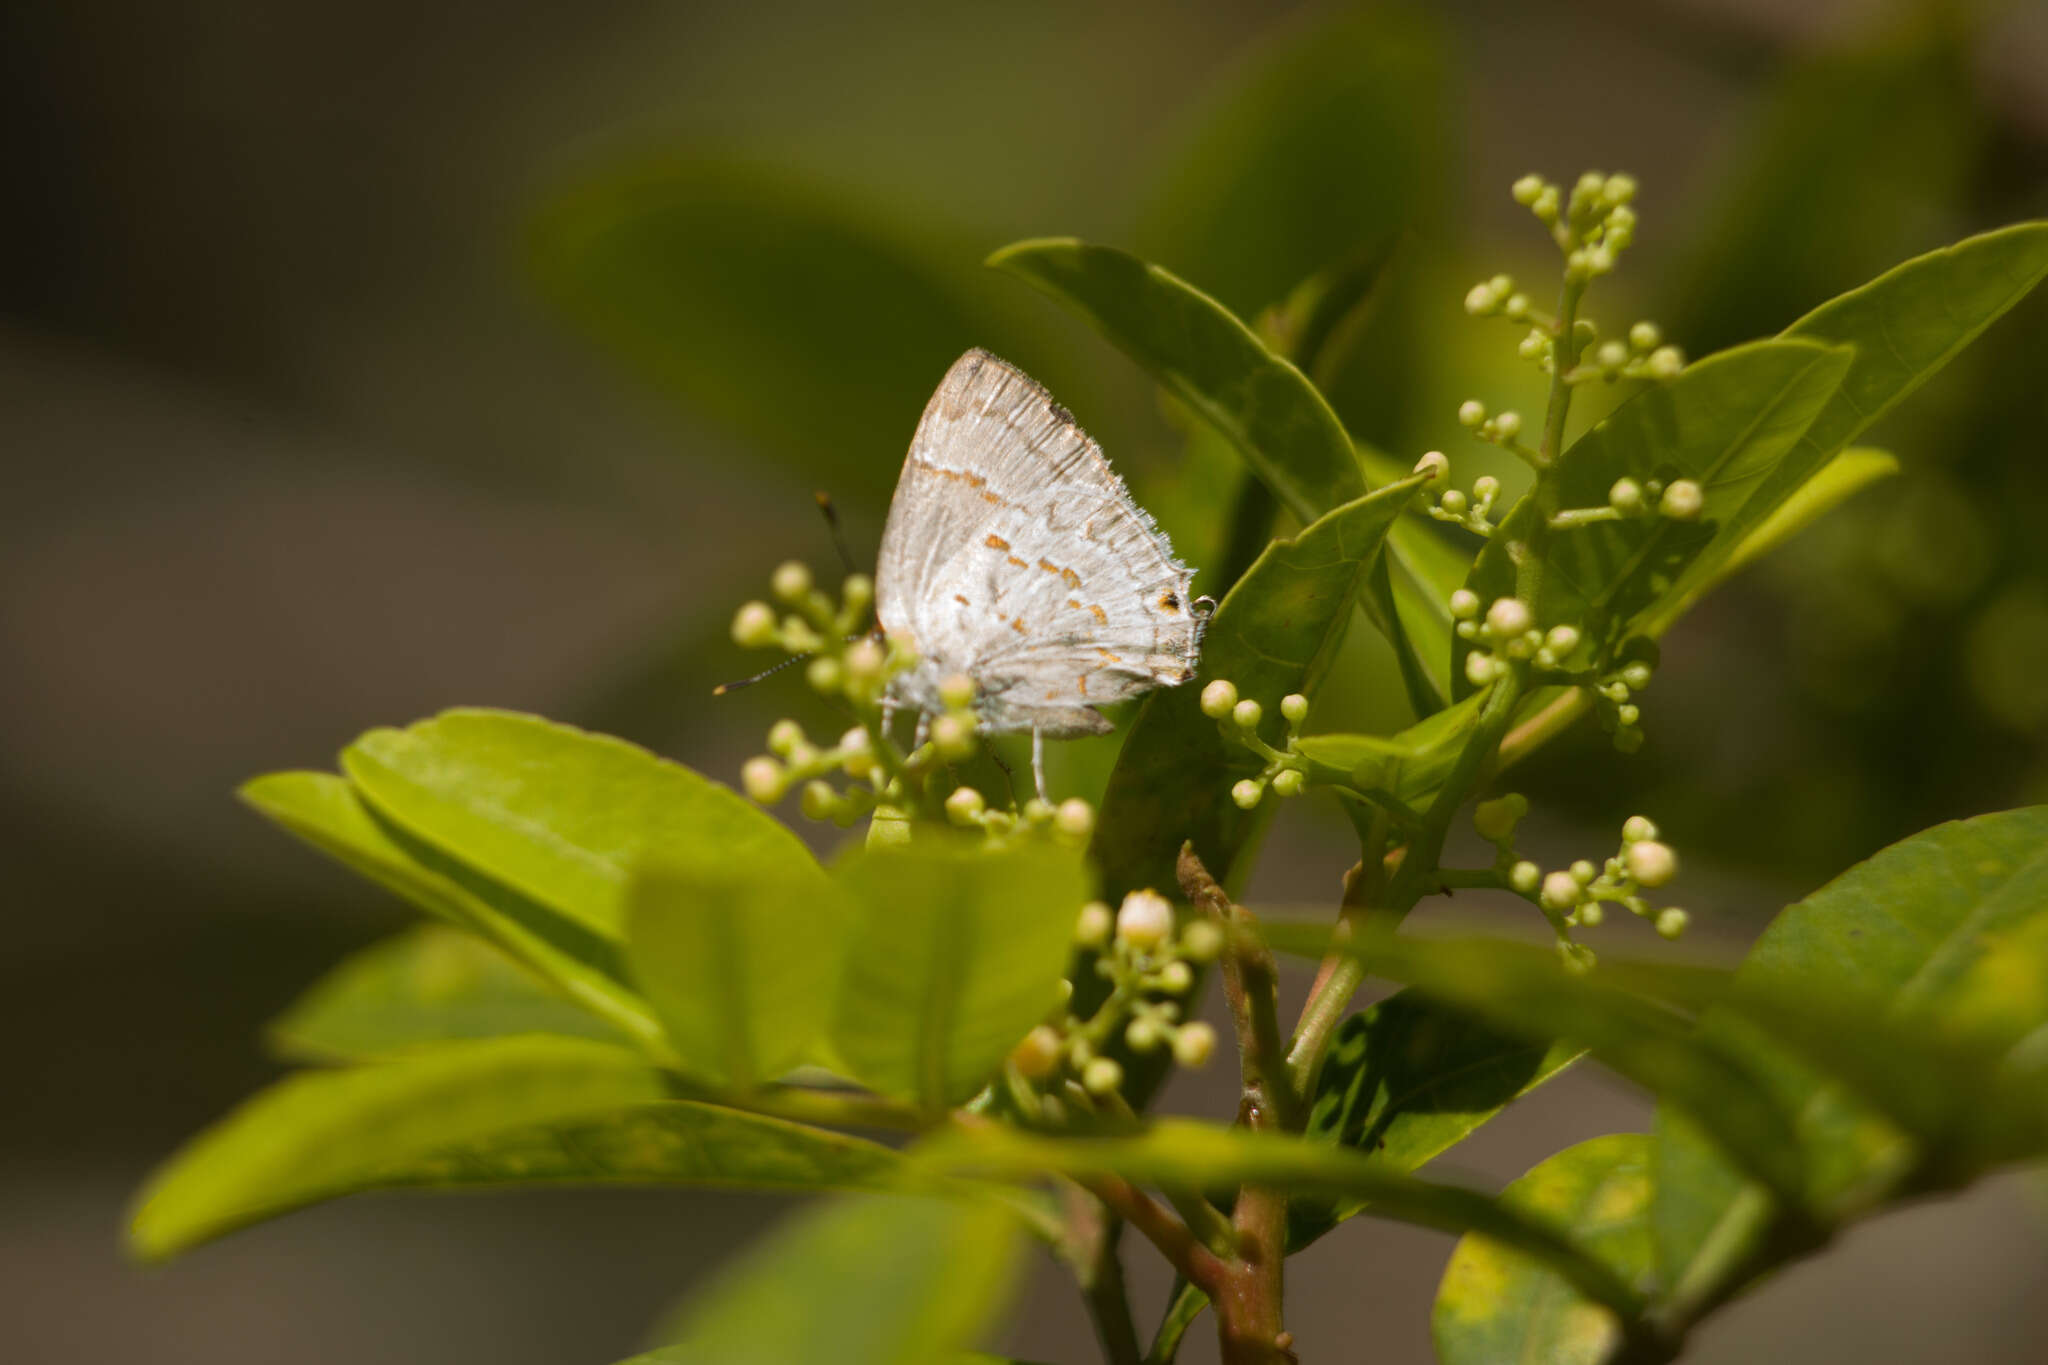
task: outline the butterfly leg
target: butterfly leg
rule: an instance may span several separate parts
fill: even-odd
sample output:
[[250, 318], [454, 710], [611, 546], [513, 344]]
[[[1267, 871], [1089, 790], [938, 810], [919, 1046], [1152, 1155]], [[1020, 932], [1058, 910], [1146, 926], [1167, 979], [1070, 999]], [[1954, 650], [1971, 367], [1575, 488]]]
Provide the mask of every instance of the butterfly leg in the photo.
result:
[[1043, 765], [1044, 747], [1043, 732], [1035, 726], [1032, 731], [1032, 764], [1037, 794], [1040, 800], [1049, 801]]

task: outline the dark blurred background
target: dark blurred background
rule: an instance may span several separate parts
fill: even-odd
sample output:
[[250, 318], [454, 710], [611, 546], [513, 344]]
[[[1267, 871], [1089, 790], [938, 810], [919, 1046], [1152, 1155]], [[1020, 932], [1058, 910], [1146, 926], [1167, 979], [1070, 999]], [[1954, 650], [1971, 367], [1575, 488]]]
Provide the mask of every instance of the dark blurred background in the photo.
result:
[[[1491, 465], [1450, 419], [1462, 397], [1536, 410], [1539, 377], [1513, 360], [1513, 332], [1460, 311], [1470, 281], [1506, 267], [1549, 290], [1555, 259], [1505, 188], [1523, 170], [1631, 169], [1642, 179], [1640, 244], [1593, 311], [1612, 327], [1651, 315], [1692, 354], [1764, 334], [1914, 252], [2048, 209], [2048, 5], [1717, 0], [1344, 7], [1276, 4], [722, 5], [67, 0], [0, 13], [0, 104], [9, 191], [0, 221], [0, 812], [8, 903], [0, 992], [10, 1063], [0, 1117], [0, 1359], [28, 1362], [608, 1362], [629, 1352], [658, 1310], [776, 1210], [769, 1200], [632, 1194], [366, 1199], [308, 1213], [144, 1273], [118, 1256], [121, 1208], [152, 1161], [272, 1074], [259, 1027], [328, 963], [406, 922], [399, 907], [258, 823], [229, 793], [257, 771], [324, 764], [355, 732], [465, 702], [519, 707], [618, 732], [726, 776], [802, 689], [771, 684], [714, 704], [709, 685], [750, 669], [724, 624], [782, 557], [831, 558], [808, 494], [832, 489], [866, 558], [915, 415], [951, 356], [982, 343], [1025, 365], [1079, 412], [1198, 564], [1214, 549], [1221, 486], [1127, 362], [979, 258], [1019, 236], [1074, 233], [1151, 255], [1250, 316], [1348, 251], [1393, 242], [1395, 267], [1333, 393], [1355, 433], [1405, 458], [1442, 445], [1465, 481]], [[1626, 813], [1651, 811], [1689, 858], [1684, 893], [1708, 939], [1739, 945], [1769, 913], [1885, 843], [1934, 821], [2048, 798], [2048, 296], [2033, 297], [1875, 434], [1906, 466], [1715, 598], [1673, 636], [1645, 711], [1650, 745], [1631, 761], [1575, 737], [1529, 768], [1551, 856], [1607, 847]], [[1865, 1229], [1709, 1327], [1699, 1361], [2039, 1360], [2048, 1247], [2037, 1190], [2017, 1175]], [[1301, 1261], [1290, 1316], [1308, 1360], [1425, 1361], [1427, 1305], [1448, 1241], [1357, 1219]], [[1503, 1179], [1576, 1138], [1644, 1122], [1640, 1100], [1588, 1076], [1543, 1091], [1457, 1155], [1465, 1169]], [[1301, 811], [1277, 831], [1257, 887], [1270, 900], [1328, 900], [1347, 855], [1337, 827]], [[1011, 1344], [1047, 1360], [1093, 1359], [1067, 1290], [1043, 1270]], [[1362, 643], [1355, 681], [1324, 702], [1317, 728], [1403, 723], [1399, 689]], [[1099, 758], [1063, 753], [1067, 790], [1099, 780]], [[1169, 1098], [1220, 1112], [1214, 1078]]]

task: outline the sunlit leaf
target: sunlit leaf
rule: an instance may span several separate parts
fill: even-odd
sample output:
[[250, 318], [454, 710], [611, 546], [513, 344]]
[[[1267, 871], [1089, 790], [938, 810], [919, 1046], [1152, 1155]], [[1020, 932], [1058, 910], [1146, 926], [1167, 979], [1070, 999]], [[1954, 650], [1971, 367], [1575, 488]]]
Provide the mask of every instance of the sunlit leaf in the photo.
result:
[[961, 1350], [982, 1335], [1010, 1297], [1021, 1262], [1015, 1219], [998, 1205], [917, 1198], [866, 1198], [838, 1200], [800, 1213], [725, 1268], [685, 1306], [673, 1330], [673, 1342], [624, 1365], [792, 1365], [796, 1362], [831, 1362], [835, 1365], [954, 1365]]
[[1060, 847], [1030, 844], [990, 852], [942, 840], [925, 840], [900, 848], [880, 847], [855, 855], [834, 874], [851, 905], [848, 948], [832, 1035], [839, 1055], [855, 1079], [884, 1095], [910, 1101], [935, 1114], [970, 1097], [989, 1080], [1011, 1048], [1057, 1004], [1079, 909], [1090, 898], [1091, 882], [1080, 853]]
[[626, 927], [629, 967], [665, 1027], [682, 1071], [704, 1080], [745, 1090], [783, 1075], [803, 1061], [818, 1059], [842, 975], [847, 914], [832, 884], [813, 866], [801, 862], [784, 869], [730, 870], [705, 866], [672, 866], [659, 861], [641, 867], [628, 890]]
[[377, 812], [445, 855], [610, 941], [620, 935], [627, 876], [642, 859], [656, 855], [671, 864], [705, 865], [740, 874], [815, 865], [807, 849], [788, 829], [728, 788], [629, 743], [513, 712], [455, 709], [402, 730], [380, 729], [365, 734], [343, 754], [344, 769]]
[[[1541, 1361], [1548, 1365], [1601, 1365], [1624, 1339], [1625, 1325], [1609, 1308], [1587, 1300], [1549, 1266], [1477, 1233], [1460, 1239], [1445, 1270], [1431, 1320], [1438, 1357], [1446, 1365], [1492, 1365], [1504, 1361]], [[1650, 1211], [1653, 1189], [1648, 1137], [1619, 1133], [1582, 1142], [1546, 1160], [1507, 1187], [1502, 1202], [1554, 1227], [1610, 1270], [1622, 1282], [1647, 1291], [1652, 1277]]]
[[620, 1034], [500, 951], [473, 935], [427, 924], [391, 937], [349, 957], [306, 991], [267, 1030], [274, 1048], [290, 1058], [325, 1062], [366, 1060], [422, 1044], [528, 1033], [548, 1033], [617, 1040]]
[[562, 990], [564, 994], [642, 1044], [659, 1046], [661, 1031], [646, 1003], [625, 984], [614, 945], [570, 920], [473, 873], [404, 836], [371, 813], [348, 782], [332, 774], [289, 771], [258, 778], [244, 785], [240, 794], [248, 804], [284, 828], [415, 905], [478, 935]]
[[1390, 736], [1333, 733], [1305, 736], [1297, 741], [1298, 751], [1313, 764], [1320, 778], [1341, 783], [1367, 796], [1415, 806], [1438, 788], [1477, 725], [1482, 698], [1474, 695]]
[[[1218, 607], [1204, 638], [1202, 669], [1204, 678], [1229, 678], [1244, 696], [1276, 709], [1282, 695], [1315, 692], [1353, 608], [1360, 581], [1379, 550], [1387, 526], [1418, 485], [1412, 481], [1390, 486], [1340, 507], [1290, 539], [1275, 540]], [[1234, 806], [1227, 793], [1232, 780], [1257, 764], [1247, 751], [1225, 743], [1199, 705], [1199, 689], [1192, 685], [1154, 692], [1144, 702], [1105, 795], [1094, 852], [1112, 889], [1172, 886], [1179, 845], [1190, 838], [1209, 867], [1226, 878], [1258, 817]]]

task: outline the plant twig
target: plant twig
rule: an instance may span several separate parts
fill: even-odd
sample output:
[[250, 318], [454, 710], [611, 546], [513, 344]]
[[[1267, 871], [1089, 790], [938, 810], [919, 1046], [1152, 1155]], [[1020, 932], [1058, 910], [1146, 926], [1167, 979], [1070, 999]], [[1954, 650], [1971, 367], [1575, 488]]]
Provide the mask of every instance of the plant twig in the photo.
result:
[[1124, 1222], [1108, 1214], [1103, 1204], [1078, 1186], [1066, 1186], [1067, 1240], [1062, 1252], [1074, 1270], [1108, 1365], [1142, 1365], [1142, 1356], [1127, 1291], [1119, 1246]]

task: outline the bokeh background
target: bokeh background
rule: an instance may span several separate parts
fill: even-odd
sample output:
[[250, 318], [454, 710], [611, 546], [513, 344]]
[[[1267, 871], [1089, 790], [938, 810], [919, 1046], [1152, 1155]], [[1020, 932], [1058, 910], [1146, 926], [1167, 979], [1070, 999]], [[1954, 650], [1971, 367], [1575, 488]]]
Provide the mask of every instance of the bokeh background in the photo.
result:
[[[1766, 333], [1903, 257], [2048, 208], [2048, 6], [1802, 0], [1464, 1], [1429, 7], [1202, 3], [936, 4], [71, 0], [0, 10], [0, 124], [10, 152], [0, 248], [0, 839], [7, 892], [0, 970], [0, 1359], [25, 1362], [401, 1362], [602, 1365], [628, 1353], [663, 1306], [780, 1211], [771, 1200], [615, 1193], [356, 1200], [238, 1236], [164, 1270], [131, 1269], [116, 1247], [123, 1204], [154, 1159], [271, 1075], [260, 1025], [336, 957], [405, 923], [402, 909], [263, 826], [230, 797], [256, 771], [322, 764], [357, 731], [461, 703], [515, 706], [622, 733], [718, 775], [732, 772], [773, 716], [805, 705], [794, 682], [711, 702], [709, 685], [753, 666], [724, 636], [729, 613], [786, 556], [831, 562], [810, 491], [837, 494], [859, 556], [870, 556], [908, 431], [947, 361], [978, 343], [1034, 371], [1077, 411], [1201, 563], [1223, 488], [1127, 361], [979, 259], [1013, 238], [1072, 233], [1141, 251], [1252, 316], [1306, 275], [1363, 248], [1394, 251], [1378, 306], [1330, 389], [1355, 433], [1405, 457], [1442, 445], [1468, 480], [1490, 451], [1456, 444], [1459, 399], [1536, 409], [1537, 377], [1512, 359], [1514, 333], [1458, 308], [1470, 280], [1503, 268], [1547, 280], [1549, 248], [1505, 190], [1523, 170], [1631, 169], [1642, 179], [1640, 244], [1594, 311], [1612, 326], [1650, 315], [1693, 354]], [[1906, 467], [1732, 586], [1669, 641], [1636, 760], [1574, 738], [1529, 768], [1551, 849], [1604, 848], [1624, 814], [1652, 810], [1689, 859], [1685, 893], [1708, 940], [1737, 945], [1772, 911], [1883, 844], [1934, 821], [2048, 798], [2048, 296], [2035, 296], [1875, 435]], [[2039, 1188], [2018, 1175], [1866, 1228], [1709, 1326], [1694, 1360], [2038, 1361], [2048, 1240]], [[1426, 1361], [1426, 1307], [1448, 1240], [1356, 1219], [1298, 1263], [1290, 1316], [1308, 1360]], [[1644, 1122], [1638, 1098], [1583, 1075], [1551, 1086], [1457, 1153], [1464, 1170], [1504, 1179], [1576, 1138]], [[1256, 887], [1272, 901], [1327, 899], [1345, 860], [1341, 832], [1306, 812], [1282, 824]], [[1093, 1359], [1067, 1290], [1042, 1269], [1009, 1344], [1048, 1361]], [[1366, 648], [1321, 726], [1401, 724], [1400, 694]], [[1214, 1080], [1169, 1097], [1218, 1112]], [[1096, 766], [1083, 752], [1061, 774], [1079, 789]]]

